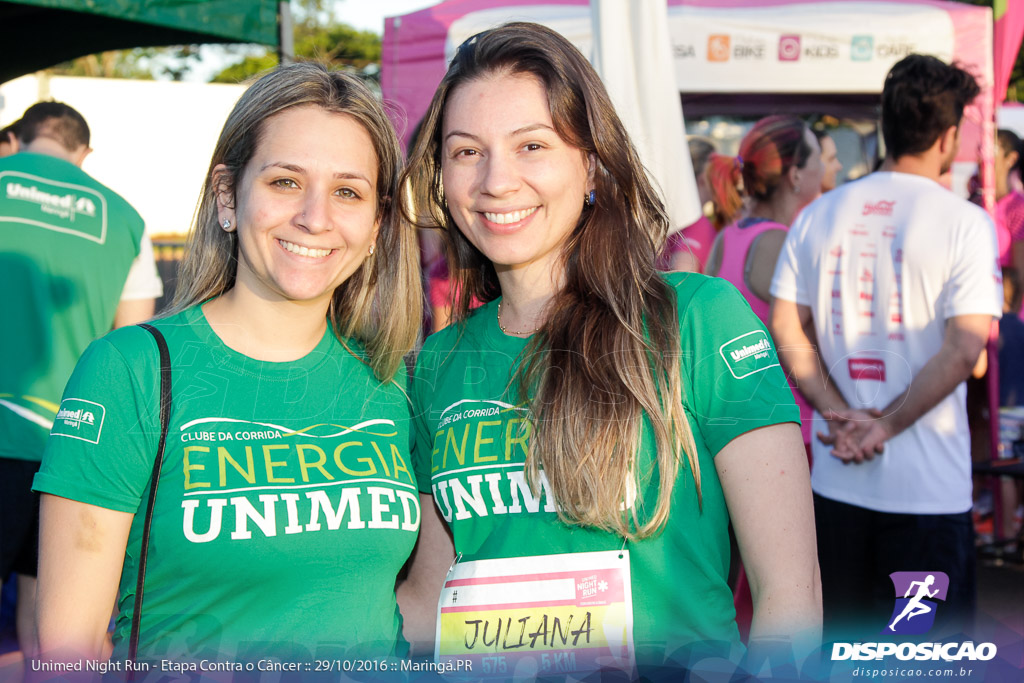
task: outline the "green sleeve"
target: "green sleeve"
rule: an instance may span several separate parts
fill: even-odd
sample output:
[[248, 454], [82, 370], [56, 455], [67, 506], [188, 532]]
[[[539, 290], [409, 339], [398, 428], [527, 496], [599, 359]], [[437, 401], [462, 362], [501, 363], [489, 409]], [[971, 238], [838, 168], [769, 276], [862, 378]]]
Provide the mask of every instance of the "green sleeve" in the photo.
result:
[[123, 353], [106, 337], [92, 343], [80, 359], [65, 389], [64, 396], [48, 440], [41, 468], [34, 480], [34, 490], [122, 512], [136, 512], [150, 478], [159, 434], [159, 410], [157, 352], [155, 344], [136, 336], [149, 334], [138, 328], [113, 333], [120, 339], [132, 338], [139, 356], [152, 355], [153, 359], [143, 358], [140, 370], [151, 373], [154, 380], [142, 387]]
[[722, 279], [702, 277], [676, 288], [679, 296], [681, 342], [683, 352], [683, 380], [684, 402], [713, 456], [737, 436], [764, 426], [788, 422], [799, 423], [799, 412], [778, 359], [774, 343], [766, 329], [734, 286]]
[[418, 356], [413, 376], [410, 381], [413, 412], [413, 437], [415, 445], [413, 454], [414, 470], [420, 492], [431, 493], [431, 473], [434, 438], [429, 426], [430, 398], [436, 370], [434, 363], [437, 357], [436, 352], [432, 351], [428, 342]]

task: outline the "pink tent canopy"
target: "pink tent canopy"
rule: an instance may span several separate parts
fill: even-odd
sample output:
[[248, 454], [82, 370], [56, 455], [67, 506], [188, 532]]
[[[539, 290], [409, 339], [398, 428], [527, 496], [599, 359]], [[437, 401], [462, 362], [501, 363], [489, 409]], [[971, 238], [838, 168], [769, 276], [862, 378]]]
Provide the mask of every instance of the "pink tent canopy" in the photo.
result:
[[1024, 4], [1007, 0], [995, 0], [994, 47], [994, 94], [997, 102], [1001, 102], [1005, 97], [1011, 73], [1021, 46], [1021, 42], [1024, 37]]
[[[807, 96], [837, 94], [878, 94], [889, 67], [908, 52], [931, 53], [945, 60], [958, 60], [978, 76], [984, 92], [966, 116], [960, 161], [968, 165], [992, 156], [993, 85], [992, 14], [989, 8], [939, 0], [668, 0], [670, 29], [676, 58], [677, 80], [680, 92], [753, 94], [798, 93]], [[405, 140], [424, 113], [456, 47], [472, 34], [505, 21], [520, 19], [541, 22], [563, 33], [586, 54], [591, 54], [589, 0], [450, 0], [421, 11], [385, 20], [381, 84], [385, 98], [398, 107], [396, 123]]]
[[[993, 22], [990, 8], [940, 0], [668, 0], [669, 30], [676, 59], [677, 84], [681, 94], [710, 94], [731, 97], [730, 112], [749, 105], [749, 114], [763, 114], [772, 108], [772, 95], [798, 95], [807, 103], [837, 95], [871, 99], [880, 93], [885, 74], [894, 63], [910, 52], [932, 54], [946, 61], [958, 61], [975, 74], [984, 90], [965, 116], [960, 154], [953, 173], [961, 188], [979, 163], [991, 169], [994, 132]], [[381, 81], [384, 97], [395, 106], [395, 125], [406, 142], [425, 111], [453, 53], [462, 41], [482, 30], [513, 19], [540, 22], [562, 33], [588, 55], [592, 54], [590, 0], [450, 0], [424, 10], [385, 20]], [[994, 192], [989, 173], [983, 173], [985, 207], [994, 210]], [[1016, 16], [1007, 9], [1004, 19]]]

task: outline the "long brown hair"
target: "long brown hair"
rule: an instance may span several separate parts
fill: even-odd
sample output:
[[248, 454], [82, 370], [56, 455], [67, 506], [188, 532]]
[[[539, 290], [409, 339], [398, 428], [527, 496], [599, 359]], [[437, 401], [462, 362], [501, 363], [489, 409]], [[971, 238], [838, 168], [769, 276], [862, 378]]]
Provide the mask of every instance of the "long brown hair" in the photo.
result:
[[[436, 92], [403, 180], [412, 197], [402, 204], [408, 219], [422, 227], [441, 227], [457, 295], [452, 316], [460, 323], [467, 318], [472, 297], [489, 302], [501, 294], [494, 266], [459, 230], [444, 200], [441, 172], [442, 130], [446, 104], [456, 88], [469, 81], [495, 73], [532, 74], [544, 84], [555, 129], [563, 140], [590, 155], [596, 164], [594, 207], [584, 209], [562, 252], [566, 283], [548, 305], [546, 322], [524, 351], [524, 360], [514, 380], [523, 401], [530, 401], [535, 428], [525, 465], [532, 486], [537, 490], [541, 470], [547, 475], [563, 521], [610, 530], [630, 539], [655, 534], [667, 521], [684, 451], [700, 497], [700, 475], [693, 438], [683, 411], [679, 358], [680, 336], [674, 292], [658, 274], [653, 264], [666, 239], [669, 220], [596, 72], [574, 46], [554, 31], [532, 23], [511, 23], [477, 35], [462, 44]], [[644, 415], [649, 416], [655, 437], [657, 472], [637, 472], [635, 457]], [[641, 510], [644, 490], [657, 483], [657, 500], [652, 510]], [[635, 491], [642, 492], [634, 505], [624, 505]]]
[[[423, 304], [415, 232], [401, 220], [396, 205], [402, 161], [398, 139], [379, 102], [357, 78], [313, 63], [301, 63], [275, 69], [256, 79], [240, 98], [226, 120], [212, 156], [185, 256], [179, 269], [178, 286], [170, 312], [178, 311], [230, 290], [235, 284], [238, 254], [237, 233], [221, 230], [217, 218], [217, 197], [221, 192], [235, 198], [235, 186], [254, 154], [268, 118], [296, 106], [316, 106], [328, 112], [350, 116], [365, 128], [373, 143], [378, 166], [376, 194], [380, 225], [375, 252], [344, 282], [335, 289], [328, 315], [338, 336], [357, 339], [366, 346], [369, 363], [379, 380], [390, 380], [417, 339]], [[214, 168], [223, 163], [229, 171], [214, 178]]]

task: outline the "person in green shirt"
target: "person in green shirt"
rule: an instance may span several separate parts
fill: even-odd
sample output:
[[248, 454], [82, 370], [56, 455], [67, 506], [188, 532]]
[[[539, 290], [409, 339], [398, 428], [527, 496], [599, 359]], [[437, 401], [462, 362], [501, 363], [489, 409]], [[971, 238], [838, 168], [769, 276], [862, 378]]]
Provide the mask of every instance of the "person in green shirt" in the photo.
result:
[[39, 517], [39, 495], [31, 490], [62, 393], [80, 355], [91, 342], [112, 329], [150, 319], [162, 288], [142, 216], [122, 197], [81, 168], [92, 151], [90, 126], [80, 112], [64, 102], [44, 101], [31, 105], [19, 120], [0, 132], [0, 200], [0, 316], [5, 334], [0, 334], [0, 571], [0, 583], [17, 576], [17, 626], [19, 647], [27, 662], [35, 655], [34, 613]]
[[395, 578], [415, 544], [421, 515], [410, 455], [410, 422], [403, 357], [415, 343], [422, 308], [415, 235], [398, 217], [395, 206], [402, 155], [395, 134], [377, 100], [356, 78], [312, 64], [297, 64], [272, 71], [250, 86], [229, 115], [214, 151], [171, 313], [153, 323], [169, 346], [173, 403], [154, 508], [142, 607], [134, 614], [142, 530], [160, 428], [160, 366], [155, 338], [140, 326], [115, 331], [89, 346], [67, 386], [34, 487], [42, 493], [38, 620], [42, 658], [100, 658], [111, 654], [104, 640], [112, 607], [118, 602], [112, 641], [114, 660], [124, 662], [135, 616], [140, 616], [138, 658], [215, 671], [269, 657], [310, 666], [317, 660], [391, 655], [398, 649], [400, 622], [394, 591]]
[[[470, 658], [476, 672], [513, 676], [618, 669], [629, 675], [677, 671], [707, 654], [743, 656], [727, 579], [731, 522], [754, 594], [751, 645], [781, 640], [799, 656], [812, 650], [820, 634], [821, 606], [808, 469], [798, 426], [799, 418], [769, 335], [731, 284], [696, 274], [658, 274], [654, 264], [668, 232], [668, 218], [595, 71], [566, 39], [539, 24], [513, 23], [474, 36], [460, 46], [435, 95], [406, 171], [410, 189], [408, 219], [442, 230], [455, 283], [454, 324], [427, 339], [412, 379], [416, 437], [415, 464], [424, 514], [419, 546], [399, 595], [410, 641], [431, 642], [440, 661]], [[487, 303], [470, 312], [471, 297]]]

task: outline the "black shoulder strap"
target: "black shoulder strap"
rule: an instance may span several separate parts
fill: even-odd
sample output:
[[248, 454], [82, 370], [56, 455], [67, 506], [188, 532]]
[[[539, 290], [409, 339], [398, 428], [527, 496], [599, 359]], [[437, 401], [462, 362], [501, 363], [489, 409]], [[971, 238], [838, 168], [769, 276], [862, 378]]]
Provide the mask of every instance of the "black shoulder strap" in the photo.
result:
[[[148, 550], [152, 520], [170, 417], [172, 403], [171, 382], [171, 368], [170, 357], [166, 341], [161, 332], [149, 324], [138, 325], [149, 332], [154, 338], [158, 347], [160, 363], [160, 419], [161, 431], [151, 477], [150, 488], [141, 541], [141, 549], [138, 564], [138, 574], [135, 594], [128, 655], [130, 660], [135, 661], [137, 657]], [[134, 679], [133, 673], [129, 673], [128, 681]]]

